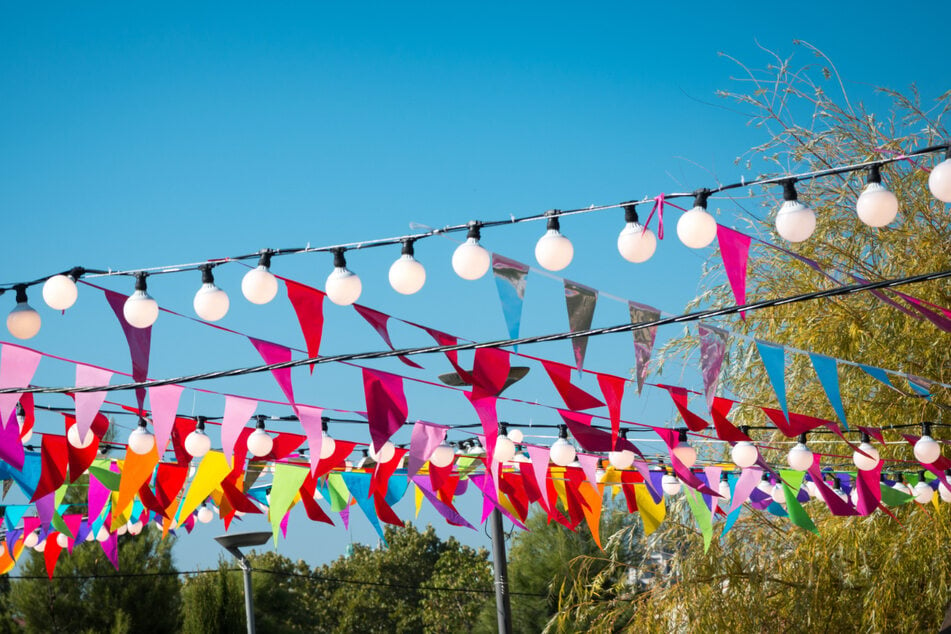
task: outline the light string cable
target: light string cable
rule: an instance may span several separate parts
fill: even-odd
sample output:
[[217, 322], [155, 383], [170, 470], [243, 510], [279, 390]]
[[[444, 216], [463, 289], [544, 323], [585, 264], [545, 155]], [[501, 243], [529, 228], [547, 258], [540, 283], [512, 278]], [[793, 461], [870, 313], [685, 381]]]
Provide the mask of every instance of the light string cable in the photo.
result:
[[[0, 284], [0, 295], [11, 290], [23, 289], [43, 283], [54, 275], [68, 275], [76, 279], [82, 276], [93, 277], [150, 275], [199, 270], [203, 267], [229, 262], [303, 253], [322, 252], [330, 253], [411, 243], [427, 238], [452, 233], [545, 220], [565, 216], [577, 215], [651, 203], [657, 201], [654, 195], [642, 199], [566, 210], [553, 209], [542, 213], [489, 221], [471, 221], [406, 235], [316, 247], [311, 246], [260, 250], [256, 252], [189, 263], [142, 268], [118, 270], [88, 269], [80, 266], [25, 282]], [[691, 192], [675, 192], [663, 195], [663, 199], [692, 198], [700, 194], [707, 196], [725, 191], [761, 185], [771, 185], [810, 180], [869, 169], [905, 160], [912, 157], [944, 152], [951, 153], [951, 141], [914, 150], [910, 152], [890, 157], [807, 172], [766, 177], [719, 185], [711, 188], [699, 188]]]
[[131, 390], [146, 387], [185, 383], [236, 376], [307, 365], [445, 352], [507, 347], [517, 345], [566, 340], [584, 337], [630, 332], [661, 325], [684, 323], [783, 305], [792, 304], [929, 281], [951, 278], [951, 269], [941, 271], [859, 284], [855, 284], [779, 298], [762, 300], [741, 305], [732, 305], [720, 308], [707, 309], [635, 324], [628, 323], [607, 327], [510, 339], [419, 347], [315, 357], [227, 370], [215, 371], [172, 378], [151, 380], [104, 386], [24, 387], [2, 388], [0, 393], [66, 393]]

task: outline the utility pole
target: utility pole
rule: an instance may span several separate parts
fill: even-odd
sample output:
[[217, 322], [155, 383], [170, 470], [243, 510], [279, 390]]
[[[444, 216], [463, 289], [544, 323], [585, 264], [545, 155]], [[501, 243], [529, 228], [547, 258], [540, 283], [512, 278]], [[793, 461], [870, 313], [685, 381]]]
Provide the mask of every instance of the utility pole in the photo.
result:
[[507, 573], [507, 559], [504, 534], [502, 524], [502, 515], [497, 507], [490, 515], [490, 525], [493, 554], [494, 574], [494, 579], [498, 624], [498, 630], [500, 634], [512, 634], [512, 620]]

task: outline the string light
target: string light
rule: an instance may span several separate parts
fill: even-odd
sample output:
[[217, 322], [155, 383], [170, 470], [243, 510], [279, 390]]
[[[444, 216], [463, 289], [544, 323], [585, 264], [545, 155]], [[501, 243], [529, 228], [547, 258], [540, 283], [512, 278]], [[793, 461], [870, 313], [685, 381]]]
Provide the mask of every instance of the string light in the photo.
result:
[[379, 450], [376, 450], [373, 443], [370, 444], [368, 452], [369, 457], [374, 461], [378, 463], [386, 463], [394, 459], [396, 446], [388, 440], [382, 444]]
[[[634, 452], [629, 449], [622, 449], [618, 450], [610, 451], [608, 455], [609, 462], [615, 469], [627, 469], [632, 466], [635, 458]], [[628, 430], [622, 429], [619, 433], [620, 439], [627, 440], [627, 436]]]
[[880, 455], [877, 449], [870, 444], [870, 438], [868, 433], [863, 431], [861, 438], [861, 443], [853, 453], [852, 459], [854, 464], [859, 470], [870, 471], [876, 468], [880, 462]]
[[78, 298], [78, 291], [76, 282], [83, 273], [83, 268], [77, 267], [67, 273], [55, 275], [47, 279], [43, 285], [42, 294], [44, 301], [51, 309], [64, 311], [73, 306]]
[[247, 272], [242, 279], [241, 287], [243, 295], [249, 302], [259, 305], [267, 304], [274, 299], [278, 290], [278, 284], [276, 276], [270, 272], [271, 258], [272, 254], [271, 250], [263, 250], [261, 254], [257, 267]]
[[[941, 500], [946, 503], [951, 503], [951, 490], [943, 481], [939, 481], [938, 491], [940, 496]], [[945, 470], [945, 481], [951, 476], [951, 469]]]
[[797, 243], [804, 241], [812, 235], [816, 226], [816, 216], [813, 210], [799, 201], [795, 185], [796, 179], [788, 179], [783, 182], [783, 195], [784, 201], [776, 215], [775, 226], [778, 234], [787, 241]]
[[222, 319], [227, 313], [230, 307], [230, 301], [227, 293], [215, 285], [211, 264], [205, 264], [200, 267], [202, 274], [202, 285], [194, 296], [193, 305], [196, 314], [203, 320], [212, 322]]
[[262, 415], [258, 415], [255, 430], [247, 437], [247, 447], [249, 452], [252, 456], [260, 458], [269, 455], [273, 448], [273, 438], [265, 431], [265, 423], [266, 417]]
[[[739, 468], [744, 469], [755, 465], [759, 458], [759, 452], [755, 445], [749, 440], [743, 440], [736, 443], [731, 450], [731, 456], [732, 460]], [[744, 435], [748, 436], [749, 428], [741, 425], [740, 430]]]
[[211, 439], [205, 432], [205, 425], [206, 419], [203, 415], [196, 418], [196, 428], [186, 436], [184, 443], [185, 451], [194, 458], [200, 458], [207, 454], [211, 447]]
[[692, 468], [696, 462], [697, 458], [697, 454], [696, 449], [689, 445], [687, 435], [687, 429], [680, 429], [678, 443], [671, 451], [674, 456], [688, 469]]
[[625, 217], [625, 225], [619, 234], [617, 240], [617, 247], [620, 254], [625, 260], [634, 263], [643, 263], [652, 257], [656, 250], [657, 243], [656, 236], [649, 228], [640, 225], [635, 204], [624, 205]]
[[558, 437], [550, 448], [550, 459], [555, 465], [562, 466], [568, 466], [575, 460], [577, 452], [574, 446], [568, 441], [567, 425], [560, 425]]
[[481, 224], [474, 221], [468, 224], [467, 240], [454, 250], [451, 261], [452, 268], [458, 276], [466, 280], [475, 280], [483, 277], [490, 267], [490, 253], [480, 244], [481, 232]]
[[67, 440], [71, 446], [80, 449], [88, 448], [94, 441], [97, 438], [91, 429], [87, 429], [85, 436], [81, 438], [79, 432], [79, 424], [73, 424], [67, 431]]
[[142, 329], [152, 326], [158, 318], [159, 310], [158, 303], [147, 293], [146, 272], [136, 273], [136, 280], [133, 294], [127, 298], [123, 306], [123, 315], [127, 322], [134, 327]]
[[432, 466], [439, 468], [445, 468], [452, 464], [455, 458], [455, 448], [444, 439], [439, 445], [438, 445], [430, 456], [429, 461]]
[[926, 504], [932, 500], [934, 494], [934, 490], [925, 479], [925, 471], [921, 470], [918, 474], [918, 481], [913, 488], [912, 493], [915, 497], [915, 501], [920, 504]]
[[502, 463], [510, 461], [514, 458], [516, 451], [515, 443], [507, 436], [507, 424], [501, 423], [499, 427], [499, 433], [496, 442], [493, 459], [497, 462]]
[[141, 455], [147, 454], [154, 448], [155, 444], [154, 435], [148, 430], [146, 420], [140, 417], [136, 428], [130, 434], [128, 440], [128, 448], [134, 453]]
[[391, 287], [400, 294], [409, 295], [415, 294], [424, 286], [426, 279], [426, 272], [424, 267], [414, 256], [414, 240], [408, 239], [403, 242], [401, 256], [390, 266], [388, 277]]
[[26, 285], [20, 284], [15, 287], [16, 295], [16, 305], [8, 315], [6, 322], [8, 330], [14, 337], [23, 340], [32, 338], [38, 333], [41, 327], [42, 320], [38, 312], [29, 305], [26, 290]]
[[814, 458], [813, 453], [805, 444], [807, 435], [804, 433], [799, 435], [799, 442], [787, 453], [787, 462], [792, 469], [799, 471], [805, 471], [812, 467]]
[[322, 460], [329, 459], [334, 453], [336, 449], [336, 442], [334, 438], [329, 435], [328, 428], [329, 418], [322, 416], [321, 421], [322, 432], [321, 445], [319, 455], [319, 459]]
[[921, 464], [932, 464], [938, 460], [941, 456], [941, 446], [930, 436], [932, 424], [929, 422], [922, 422], [922, 435], [914, 446], [914, 456]]
[[680, 480], [673, 475], [665, 471], [665, 472], [661, 480], [661, 487], [665, 495], [672, 497], [680, 493], [682, 487]]
[[771, 497], [774, 502], [782, 506], [786, 506], [786, 500], [785, 493], [783, 485], [781, 481], [777, 481], [773, 486], [771, 492]]
[[677, 234], [682, 243], [689, 248], [698, 249], [707, 247], [716, 238], [717, 224], [714, 218], [707, 210], [707, 201], [711, 193], [710, 189], [700, 189], [695, 194], [695, 200], [692, 208], [680, 216], [677, 223]]
[[718, 486], [718, 493], [721, 499], [720, 502], [721, 506], [725, 508], [729, 503], [731, 499], [731, 490], [727, 472], [723, 472], [720, 476], [720, 480]]
[[548, 211], [547, 230], [537, 242], [535, 248], [535, 256], [540, 266], [550, 271], [560, 271], [568, 266], [572, 260], [574, 251], [571, 241], [560, 232], [559, 210]]
[[343, 306], [351, 305], [358, 300], [362, 291], [362, 283], [358, 275], [348, 269], [343, 249], [336, 249], [333, 251], [334, 257], [334, 269], [326, 281], [325, 288], [327, 296], [333, 303]]
[[945, 203], [951, 203], [951, 144], [946, 148], [945, 160], [934, 167], [929, 175], [928, 184], [931, 194], [937, 199]]
[[881, 183], [880, 165], [873, 165], [869, 170], [866, 185], [856, 201], [856, 211], [859, 218], [866, 225], [877, 228], [887, 225], [893, 221], [899, 212], [899, 203], [895, 194], [886, 189]]
[[511, 439], [513, 443], [518, 444], [522, 443], [524, 439], [523, 431], [517, 428], [510, 428], [507, 433], [508, 438]]
[[200, 508], [196, 514], [196, 519], [201, 523], [206, 524], [211, 522], [214, 518], [214, 513], [211, 509], [207, 507], [203, 502]]

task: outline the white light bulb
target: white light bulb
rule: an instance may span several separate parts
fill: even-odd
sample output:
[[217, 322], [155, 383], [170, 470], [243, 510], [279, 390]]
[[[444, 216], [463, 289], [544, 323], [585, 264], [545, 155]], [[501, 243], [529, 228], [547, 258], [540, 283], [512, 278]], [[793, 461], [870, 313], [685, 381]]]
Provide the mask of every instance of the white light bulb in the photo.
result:
[[920, 504], [926, 504], [932, 500], [934, 493], [934, 491], [928, 483], [921, 478], [918, 483], [914, 487], [912, 493], [915, 497], [915, 501]]
[[685, 441], [681, 441], [672, 451], [673, 455], [683, 464], [683, 466], [689, 469], [695, 465], [697, 457], [697, 451]]
[[777, 503], [784, 506], [786, 505], [786, 501], [784, 489], [782, 483], [777, 483], [772, 487], [771, 494], [772, 500]]
[[505, 435], [499, 435], [496, 440], [494, 456], [494, 461], [501, 463], [508, 462], [514, 458], [516, 451], [515, 443]]
[[378, 452], [374, 447], [374, 445], [371, 441], [369, 448], [369, 457], [378, 463], [386, 463], [393, 459], [395, 455], [395, 447], [392, 442], [386, 440]]
[[711, 244], [716, 237], [717, 225], [715, 218], [702, 206], [697, 205], [681, 215], [678, 220], [676, 229], [678, 237], [685, 246], [696, 249], [704, 248]]
[[201, 523], [206, 524], [211, 522], [214, 518], [214, 512], [206, 506], [202, 506], [197, 513], [197, 520]]
[[330, 458], [334, 453], [336, 446], [335, 440], [325, 433], [322, 438], [320, 447], [319, 458], [321, 460]]
[[38, 534], [35, 530], [26, 535], [23, 542], [23, 546], [26, 548], [34, 548], [39, 541]]
[[665, 495], [670, 496], [677, 495], [681, 490], [681, 483], [676, 477], [670, 474], [665, 474], [662, 478], [662, 489]]
[[805, 471], [812, 467], [813, 463], [813, 453], [804, 443], [800, 442], [789, 451], [787, 458], [787, 462], [792, 469], [799, 471]]
[[203, 283], [199, 290], [195, 294], [193, 302], [193, 306], [196, 313], [201, 319], [211, 322], [220, 320], [226, 315], [230, 307], [230, 301], [227, 293], [212, 283]]
[[633, 451], [626, 449], [618, 451], [613, 451], [609, 452], [608, 457], [610, 464], [617, 469], [627, 469], [632, 466], [635, 458], [635, 455]]
[[343, 262], [343, 266], [336, 266], [326, 280], [325, 289], [327, 296], [333, 303], [343, 306], [351, 305], [357, 301], [362, 291], [362, 283], [358, 275], [346, 268], [346, 264], [341, 253], [335, 263]]
[[885, 188], [878, 182], [869, 182], [856, 200], [856, 211], [859, 218], [863, 223], [871, 227], [882, 227], [887, 225], [895, 219], [899, 210], [899, 203], [895, 194]]
[[635, 222], [628, 222], [618, 235], [617, 246], [620, 255], [626, 260], [633, 263], [643, 263], [652, 257], [656, 250], [657, 242], [655, 234], [649, 229]]
[[89, 531], [86, 535], [83, 541], [90, 542], [95, 540], [95, 536], [93, 532]]
[[249, 453], [255, 457], [262, 457], [267, 455], [273, 450], [273, 439], [262, 427], [258, 427], [247, 437], [247, 446]]
[[934, 197], [939, 200], [946, 203], [951, 203], [951, 156], [950, 156], [934, 167], [929, 176], [928, 183], [929, 189]]
[[455, 457], [455, 451], [453, 447], [444, 440], [435, 449], [429, 458], [429, 461], [432, 466], [439, 468], [443, 468], [452, 464]]
[[513, 428], [508, 430], [507, 436], [513, 443], [520, 444], [522, 443], [524, 439], [523, 431], [517, 428]]
[[61, 548], [67, 548], [69, 543], [69, 538], [63, 533], [59, 533], [56, 538], [56, 544]]
[[129, 535], [136, 535], [140, 534], [143, 528], [143, 524], [139, 519], [133, 522], [129, 522], [127, 527]]
[[45, 539], [35, 544], [34, 549], [36, 552], [40, 552], [41, 553], [45, 551], [46, 543], [46, 539]]
[[115, 532], [117, 536], [121, 536], [125, 535], [128, 531], [128, 525], [126, 524], [121, 524], [115, 531]]
[[29, 305], [28, 300], [24, 286], [18, 286], [15, 306], [8, 315], [6, 323], [9, 331], [13, 336], [19, 339], [30, 339], [40, 331], [42, 320], [38, 312]]
[[758, 449], [751, 441], [740, 441], [735, 444], [731, 450], [731, 457], [734, 463], [741, 468], [747, 468], [757, 463], [759, 455]]
[[110, 536], [110, 532], [105, 526], [101, 526], [97, 533], [95, 538], [99, 542], [104, 542], [108, 540]]
[[577, 452], [574, 446], [565, 438], [560, 437], [555, 440], [550, 449], [550, 459], [555, 465], [562, 466], [568, 466], [575, 460]]
[[849, 500], [853, 506], [858, 506], [858, 487], [854, 485], [849, 495]]
[[85, 436], [81, 438], [79, 432], [79, 426], [74, 423], [67, 431], [67, 439], [70, 445], [76, 448], [81, 449], [89, 447], [95, 439], [95, 435], [91, 429], [87, 429]]
[[852, 461], [859, 470], [870, 471], [876, 468], [880, 461], [880, 455], [877, 449], [868, 442], [863, 442], [859, 445], [858, 450], [853, 452]]
[[901, 480], [895, 482], [892, 486], [892, 488], [902, 493], [913, 496], [914, 492], [912, 488]]
[[769, 480], [764, 478], [757, 484], [756, 488], [767, 495], [772, 495], [773, 485]]
[[470, 237], [453, 251], [451, 263], [453, 269], [458, 276], [467, 280], [473, 280], [481, 278], [488, 271], [491, 261], [490, 254], [480, 243], [478, 237]]
[[[951, 491], [943, 482], [939, 484], [938, 490], [941, 500], [946, 503], [951, 503]], [[946, 478], [947, 480], [947, 473]]]
[[[257, 267], [247, 272], [242, 279], [241, 287], [243, 295], [249, 302], [260, 305], [268, 303], [273, 300], [278, 290], [278, 282], [276, 276], [269, 271], [269, 265], [260, 261]], [[266, 260], [269, 261], [269, 254]], [[262, 256], [263, 261], [266, 256]]]
[[805, 482], [805, 488], [811, 500], [819, 496], [819, 492], [814, 481], [810, 480]]
[[931, 464], [937, 461], [941, 456], [941, 446], [932, 438], [926, 434], [921, 436], [914, 446], [914, 454], [916, 459], [923, 464]]
[[415, 294], [424, 286], [426, 279], [426, 272], [424, 267], [414, 256], [412, 242], [404, 243], [402, 255], [390, 266], [388, 274], [389, 283], [394, 290], [401, 294], [408, 295]]
[[787, 241], [797, 243], [804, 241], [812, 235], [816, 226], [816, 217], [814, 211], [797, 200], [785, 200], [776, 215], [775, 226], [778, 234]]
[[123, 306], [123, 314], [127, 322], [135, 328], [147, 328], [154, 324], [159, 314], [159, 308], [157, 302], [148, 294], [144, 274], [139, 274], [136, 279], [136, 287], [132, 295], [127, 298]]
[[719, 504], [725, 508], [729, 504], [731, 497], [731, 491], [730, 486], [728, 480], [723, 480], [721, 479], [718, 486], [718, 493], [720, 496]]
[[557, 216], [551, 216], [548, 222], [548, 228], [545, 233], [537, 242], [535, 248], [535, 256], [540, 266], [551, 271], [559, 271], [567, 267], [572, 260], [574, 251], [571, 241], [560, 232]]
[[61, 274], [48, 278], [44, 284], [42, 290], [43, 299], [48, 306], [55, 310], [66, 310], [74, 305], [78, 296], [78, 290], [75, 282], [69, 275]]
[[197, 428], [187, 435], [184, 442], [185, 451], [194, 458], [200, 458], [207, 454], [211, 447], [211, 438], [203, 431]]
[[128, 440], [128, 448], [133, 452], [137, 454], [142, 455], [149, 453], [155, 445], [154, 435], [148, 431], [145, 425], [140, 424], [130, 434]]

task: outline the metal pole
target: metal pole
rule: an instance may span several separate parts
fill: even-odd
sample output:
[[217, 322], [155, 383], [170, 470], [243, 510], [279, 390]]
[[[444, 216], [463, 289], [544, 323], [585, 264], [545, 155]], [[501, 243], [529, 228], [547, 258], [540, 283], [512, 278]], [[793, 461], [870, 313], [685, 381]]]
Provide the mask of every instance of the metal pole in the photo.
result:
[[239, 562], [243, 572], [244, 590], [247, 630], [248, 634], [255, 634], [255, 622], [253, 606], [253, 598], [251, 572], [250, 562], [242, 556], [239, 560]]
[[498, 624], [498, 630], [500, 634], [512, 634], [512, 621], [507, 574], [507, 561], [501, 512], [497, 508], [492, 511], [490, 523], [493, 554], [495, 588]]

